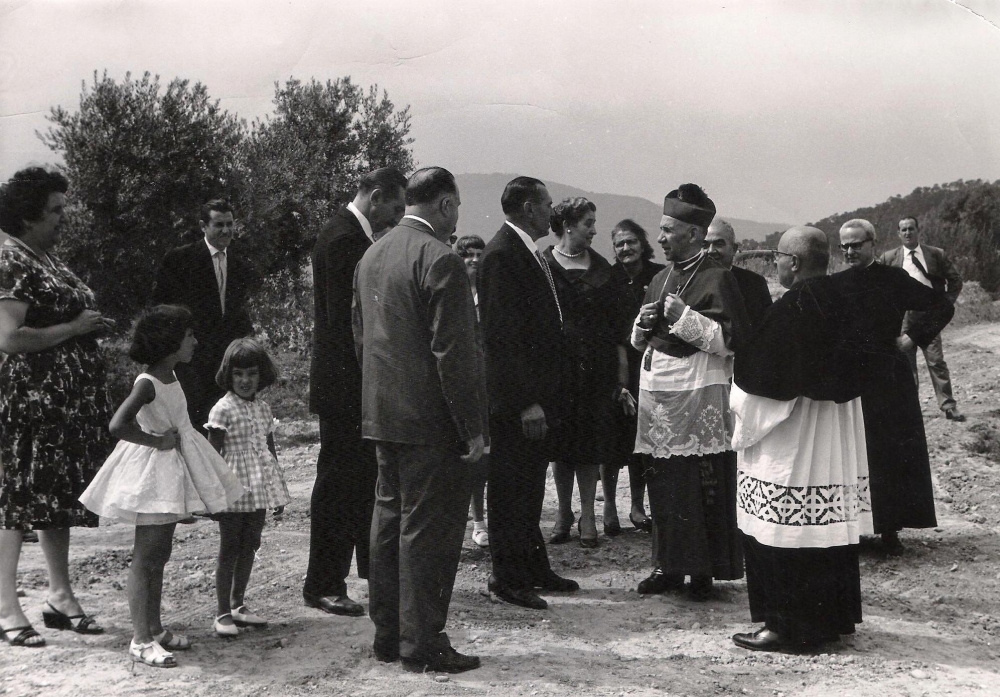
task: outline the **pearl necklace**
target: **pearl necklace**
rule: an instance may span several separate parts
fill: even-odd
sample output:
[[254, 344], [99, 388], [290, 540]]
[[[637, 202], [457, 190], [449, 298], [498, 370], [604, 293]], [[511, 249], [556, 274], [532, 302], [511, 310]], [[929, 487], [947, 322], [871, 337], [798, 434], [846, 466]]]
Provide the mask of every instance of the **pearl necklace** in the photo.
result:
[[582, 249], [581, 251], [574, 254], [570, 254], [565, 252], [554, 246], [553, 250], [558, 253], [562, 256], [566, 258], [576, 258], [582, 256], [586, 252], [586, 248]]

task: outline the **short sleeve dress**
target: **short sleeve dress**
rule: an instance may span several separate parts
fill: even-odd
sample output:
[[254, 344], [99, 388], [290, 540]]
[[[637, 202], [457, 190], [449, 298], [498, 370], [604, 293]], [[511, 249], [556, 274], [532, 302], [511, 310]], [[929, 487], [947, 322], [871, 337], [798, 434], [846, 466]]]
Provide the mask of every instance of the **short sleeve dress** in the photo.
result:
[[223, 456], [246, 490], [244, 496], [228, 508], [227, 512], [247, 513], [287, 505], [291, 499], [279, 465], [267, 446], [267, 436], [273, 432], [275, 423], [269, 405], [258, 397], [252, 401], [246, 401], [230, 390], [211, 410], [206, 428], [225, 431]]
[[[0, 367], [0, 463], [4, 464], [0, 484], [0, 526], [4, 529], [56, 529], [77, 526], [95, 527], [99, 520], [77, 500], [114, 446], [107, 427], [114, 411], [107, 392], [106, 364], [93, 334], [71, 339], [43, 351], [9, 355]], [[85, 309], [97, 309], [93, 292], [52, 254], [41, 258], [13, 237], [0, 245], [0, 301], [13, 300], [28, 304], [25, 326], [42, 328], [69, 322]]]

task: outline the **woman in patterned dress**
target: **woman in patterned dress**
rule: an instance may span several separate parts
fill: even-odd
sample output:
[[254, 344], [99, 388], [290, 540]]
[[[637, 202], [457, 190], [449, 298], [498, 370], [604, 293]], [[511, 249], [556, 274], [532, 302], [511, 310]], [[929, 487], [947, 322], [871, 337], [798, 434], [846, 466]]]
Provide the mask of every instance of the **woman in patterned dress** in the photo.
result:
[[18, 172], [0, 188], [0, 227], [11, 236], [0, 245], [0, 350], [8, 355], [0, 370], [0, 634], [11, 645], [39, 647], [46, 641], [31, 627], [17, 599], [16, 574], [24, 530], [38, 529], [48, 568], [49, 590], [43, 617], [46, 627], [93, 634], [104, 631], [84, 612], [69, 585], [68, 554], [71, 526], [97, 526], [97, 517], [87, 512], [77, 500], [113, 446], [107, 427], [112, 413], [106, 386], [106, 369], [95, 338], [112, 324], [97, 311], [93, 292], [50, 252], [60, 237], [68, 182], [61, 174], [33, 166]]

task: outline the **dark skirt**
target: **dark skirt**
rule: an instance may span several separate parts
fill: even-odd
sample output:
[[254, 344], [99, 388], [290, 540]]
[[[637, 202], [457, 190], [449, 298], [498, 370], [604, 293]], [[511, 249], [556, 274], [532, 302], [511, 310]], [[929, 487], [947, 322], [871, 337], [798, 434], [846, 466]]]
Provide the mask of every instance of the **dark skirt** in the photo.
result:
[[667, 574], [713, 577], [718, 580], [735, 580], [743, 577], [742, 546], [736, 520], [736, 458], [733, 452], [699, 456], [680, 456], [663, 459], [647, 457], [645, 473], [648, 489], [650, 513], [653, 523], [653, 562]]
[[743, 535], [748, 594], [752, 621], [765, 623], [766, 627], [788, 641], [807, 644], [836, 639], [840, 635], [854, 633], [855, 624], [862, 622], [860, 577], [857, 545], [822, 548], [785, 549], [763, 545], [751, 536]]
[[916, 383], [902, 353], [884, 360], [877, 371], [869, 371], [869, 389], [862, 397], [869, 461], [870, 483], [874, 530], [878, 533], [897, 531], [903, 528], [924, 528], [936, 526], [933, 490], [925, 432]]

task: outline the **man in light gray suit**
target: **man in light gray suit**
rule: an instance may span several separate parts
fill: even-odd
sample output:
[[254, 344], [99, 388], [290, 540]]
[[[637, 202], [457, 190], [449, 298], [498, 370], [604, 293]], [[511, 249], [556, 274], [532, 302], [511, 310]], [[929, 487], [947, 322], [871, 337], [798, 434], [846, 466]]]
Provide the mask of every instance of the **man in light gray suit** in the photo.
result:
[[406, 213], [400, 223], [365, 252], [355, 272], [354, 332], [362, 368], [362, 436], [376, 442], [378, 478], [370, 545], [369, 614], [376, 627], [374, 649], [377, 660], [392, 662], [398, 657], [406, 670], [456, 673], [479, 667], [479, 658], [454, 651], [444, 630], [466, 524], [466, 512], [471, 492], [470, 468], [482, 456], [487, 412], [482, 356], [476, 344], [476, 317], [470, 285], [463, 261], [446, 244], [457, 225], [460, 196], [454, 177], [445, 169], [433, 167], [415, 171], [405, 187]]
[[[962, 278], [942, 249], [920, 243], [920, 234], [916, 217], [909, 216], [898, 220], [898, 233], [903, 246], [884, 252], [880, 259], [881, 264], [903, 268], [910, 276], [924, 285], [943, 292], [954, 306], [963, 286]], [[958, 422], [964, 422], [966, 417], [959, 412], [952, 391], [949, 369], [944, 358], [941, 338], [939, 334], [922, 350], [936, 395], [939, 407], [948, 419]], [[919, 383], [916, 356], [916, 348], [915, 344], [904, 351], [910, 363], [915, 378]], [[908, 312], [903, 327], [904, 333], [916, 317]]]

